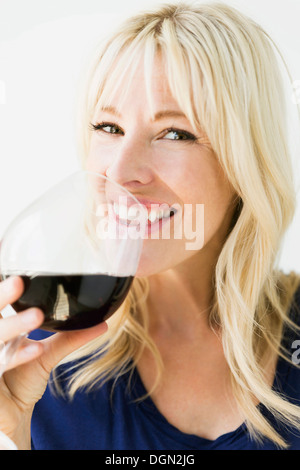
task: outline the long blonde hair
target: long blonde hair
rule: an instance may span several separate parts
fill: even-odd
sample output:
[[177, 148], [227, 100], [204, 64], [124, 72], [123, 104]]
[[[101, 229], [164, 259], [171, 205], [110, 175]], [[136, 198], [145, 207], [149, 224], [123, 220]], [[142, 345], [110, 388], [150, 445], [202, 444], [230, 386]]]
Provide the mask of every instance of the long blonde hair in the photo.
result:
[[[98, 105], [107, 105], [115, 90], [121, 88], [124, 97], [140, 58], [144, 57], [145, 77], [151, 76], [151, 68], [157, 52], [163, 57], [171, 90], [179, 105], [194, 127], [205, 131], [219, 162], [238, 196], [236, 211], [230, 231], [220, 253], [213, 278], [214, 300], [210, 316], [211, 324], [220, 326], [225, 356], [230, 368], [235, 396], [245, 416], [250, 434], [255, 440], [267, 437], [279, 446], [286, 446], [284, 440], [270, 425], [254, 402], [253, 396], [281, 421], [299, 427], [300, 409], [275, 391], [265, 378], [266, 367], [274, 357], [290, 355], [281, 345], [285, 326], [293, 323], [288, 314], [294, 294], [300, 283], [298, 274], [292, 273], [286, 275], [278, 269], [278, 259], [284, 235], [294, 216], [296, 203], [296, 195], [291, 158], [287, 141], [284, 89], [278, 58], [279, 50], [264, 30], [251, 19], [225, 4], [183, 4], [164, 5], [151, 12], [143, 12], [125, 21], [96, 54], [80, 108], [79, 144], [84, 164], [89, 151], [90, 133], [89, 125]], [[68, 390], [71, 397], [81, 387], [90, 388], [134, 369], [144, 348], [149, 348], [156, 358], [159, 372], [164, 369], [156, 347], [148, 333], [148, 313], [146, 307], [148, 284], [147, 278], [136, 278], [125, 302], [109, 320], [108, 332], [65, 359], [64, 363], [74, 359], [81, 367], [74, 367]], [[147, 87], [151, 101], [150, 78]]]

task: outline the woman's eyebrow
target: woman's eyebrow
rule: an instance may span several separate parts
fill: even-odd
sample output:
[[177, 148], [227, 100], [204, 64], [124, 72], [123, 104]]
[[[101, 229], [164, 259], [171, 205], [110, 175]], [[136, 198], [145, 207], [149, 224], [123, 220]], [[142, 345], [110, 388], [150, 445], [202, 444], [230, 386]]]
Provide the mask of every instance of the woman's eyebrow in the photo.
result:
[[121, 115], [117, 110], [115, 107], [111, 106], [103, 106], [105, 107], [101, 107], [100, 110], [102, 112], [104, 112], [112, 114], [118, 117], [121, 117]]
[[176, 118], [181, 117], [186, 118], [186, 116], [183, 112], [174, 110], [163, 110], [165, 111], [160, 111], [155, 114], [154, 117], [154, 121], [157, 121], [166, 118]]
[[[162, 110], [164, 111], [159, 111], [154, 115], [153, 122], [161, 120], [165, 118], [186, 118], [186, 116], [183, 112], [175, 110]], [[101, 107], [101, 111], [109, 113], [114, 115], [118, 117], [122, 117], [122, 116], [117, 110], [115, 107], [108, 105], [110, 106], [107, 106]]]

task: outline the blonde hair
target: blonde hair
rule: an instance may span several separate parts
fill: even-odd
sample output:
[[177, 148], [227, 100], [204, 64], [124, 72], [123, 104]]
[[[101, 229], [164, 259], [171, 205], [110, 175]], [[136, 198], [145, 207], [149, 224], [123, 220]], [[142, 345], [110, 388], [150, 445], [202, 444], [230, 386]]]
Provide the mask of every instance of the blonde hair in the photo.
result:
[[[269, 423], [254, 402], [253, 396], [280, 421], [293, 426], [299, 426], [300, 409], [274, 390], [265, 377], [266, 366], [279, 356], [289, 358], [289, 352], [282, 347], [283, 328], [293, 323], [288, 314], [294, 294], [300, 283], [299, 277], [296, 273], [285, 274], [278, 269], [278, 259], [284, 235], [294, 216], [296, 204], [296, 194], [291, 159], [287, 141], [284, 89], [281, 72], [275, 50], [280, 54], [279, 50], [264, 30], [250, 18], [225, 4], [190, 4], [164, 5], [152, 12], [144, 12], [127, 20], [97, 52], [80, 109], [80, 147], [84, 162], [89, 150], [90, 134], [89, 125], [98, 106], [109, 105], [115, 89], [121, 89], [124, 97], [139, 61], [143, 56], [148, 93], [151, 101], [151, 71], [155, 56], [160, 53], [164, 62], [171, 90], [179, 105], [194, 127], [205, 132], [222, 168], [238, 196], [237, 208], [230, 231], [219, 255], [213, 280], [214, 296], [210, 318], [211, 324], [220, 326], [225, 356], [231, 371], [233, 387], [237, 401], [244, 413], [250, 434], [255, 439], [268, 438], [282, 448], [287, 444]], [[65, 359], [78, 361], [69, 383], [70, 397], [81, 387], [89, 388], [133, 370], [145, 348], [149, 348], [155, 356], [160, 372], [164, 369], [156, 347], [148, 333], [148, 315], [146, 307], [148, 283], [146, 278], [136, 278], [125, 302], [109, 320], [108, 332]]]

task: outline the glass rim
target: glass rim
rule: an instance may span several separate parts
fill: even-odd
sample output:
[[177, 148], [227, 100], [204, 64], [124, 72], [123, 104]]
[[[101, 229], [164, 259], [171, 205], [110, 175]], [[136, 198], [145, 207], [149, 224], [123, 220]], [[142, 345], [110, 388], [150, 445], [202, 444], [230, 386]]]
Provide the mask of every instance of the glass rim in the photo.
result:
[[111, 178], [94, 171], [88, 170], [79, 170], [68, 176], [70, 177], [74, 176], [77, 174], [82, 174], [82, 173], [94, 175], [108, 181], [119, 188], [124, 192], [128, 194], [128, 196], [134, 200], [137, 204], [143, 208], [144, 208], [144, 205], [128, 190]]

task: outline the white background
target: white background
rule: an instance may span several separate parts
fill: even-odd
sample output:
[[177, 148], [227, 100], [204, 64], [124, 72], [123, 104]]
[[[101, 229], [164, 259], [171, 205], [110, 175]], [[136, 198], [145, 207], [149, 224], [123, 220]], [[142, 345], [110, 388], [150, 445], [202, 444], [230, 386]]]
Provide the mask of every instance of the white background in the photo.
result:
[[[125, 17], [135, 12], [162, 3], [155, 0], [9, 0], [0, 0], [0, 238], [8, 223], [30, 202], [55, 183], [79, 168], [75, 143], [74, 120], [75, 99], [80, 73], [93, 46], [112, 28]], [[281, 48], [290, 69], [294, 81], [300, 80], [300, 0], [228, 0], [223, 2], [232, 5], [254, 18], [264, 27]], [[298, 209], [293, 223], [288, 232], [283, 248], [280, 264], [285, 271], [294, 270], [300, 272], [299, 234], [300, 230], [300, 195]], [[291, 123], [298, 127], [296, 105], [292, 102], [292, 90], [286, 87], [291, 106]], [[299, 161], [300, 147], [296, 145], [294, 156], [295, 162]], [[299, 131], [297, 127], [295, 137], [297, 142]]]

